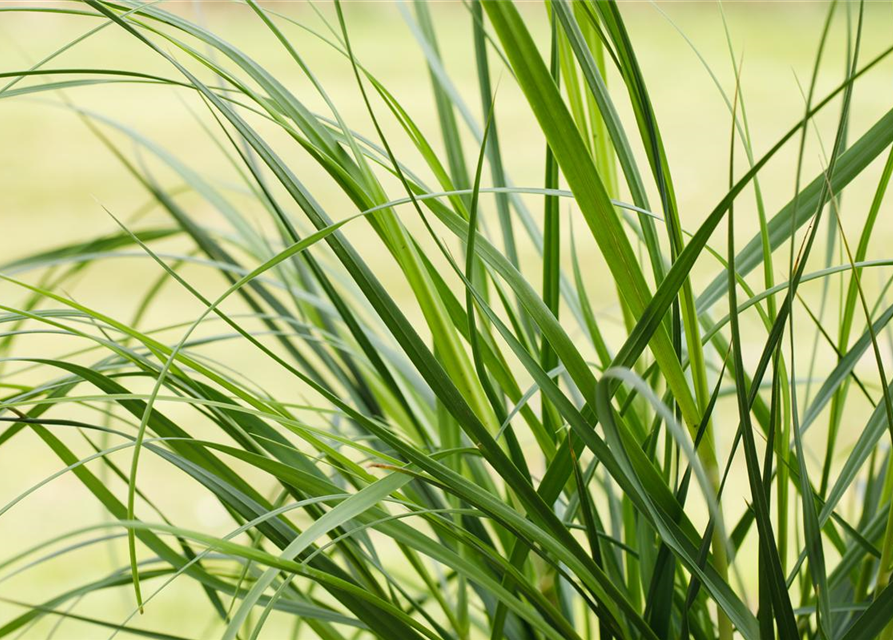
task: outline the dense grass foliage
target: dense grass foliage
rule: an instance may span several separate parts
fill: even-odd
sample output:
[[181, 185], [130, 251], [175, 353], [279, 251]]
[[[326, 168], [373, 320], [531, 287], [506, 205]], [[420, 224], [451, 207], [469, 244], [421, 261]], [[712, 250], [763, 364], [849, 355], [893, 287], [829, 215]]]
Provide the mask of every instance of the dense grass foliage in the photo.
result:
[[[888, 384], [889, 255], [873, 243], [893, 165], [893, 109], [872, 124], [854, 116], [861, 78], [893, 52], [862, 53], [865, 6], [830, 2], [823, 32], [815, 34], [815, 68], [803, 84], [802, 116], [771, 146], [752, 145], [743, 84], [716, 85], [728, 108], [727, 138], [700, 152], [728, 170], [728, 191], [711, 210], [680, 215], [671, 164], [622, 5], [612, 0], [550, 0], [534, 12], [506, 0], [468, 0], [458, 6], [473, 34], [478, 91], [465, 96], [448, 78], [432, 9], [423, 0], [402, 6], [428, 68], [439, 129], [418, 126], [418, 105], [399, 101], [352, 47], [353, 4], [313, 5], [320, 31], [251, 0], [243, 8], [308, 82], [299, 92], [216, 33], [157, 2], [86, 0], [0, 8], [84, 25], [83, 35], [28, 67], [5, 74], [0, 99], [55, 99], [95, 135], [96, 153], [112, 153], [162, 225], [107, 209], [119, 231], [3, 263], [0, 457], [25, 436], [38, 439], [59, 470], [0, 507], [3, 528], [33, 527], [33, 546], [1, 551], [2, 637], [65, 637], [65, 624], [90, 624], [94, 636], [183, 637], [175, 620], [154, 632], [153, 599], [186, 582], [204, 605], [194, 615], [215, 620], [206, 636], [228, 640], [282, 637], [422, 639], [893, 638], [893, 474], [890, 470], [893, 400]], [[178, 160], [180, 153], [76, 102], [98, 84], [181, 93], [226, 169], [209, 176]], [[133, 315], [118, 317], [80, 301], [72, 288], [127, 254], [149, 266], [153, 278], [133, 281], [141, 302]], [[6, 587], [49, 565], [64, 565], [100, 546], [117, 549], [118, 570], [62, 593], [49, 583], [44, 601], [20, 602]], [[62, 477], [77, 479], [93, 499], [66, 535], [47, 537], [22, 508]], [[296, 42], [322, 38], [354, 77], [365, 121], [348, 123]], [[113, 54], [86, 66], [67, 66], [68, 51], [105, 29], [122, 32], [160, 64], [146, 69], [119, 67]], [[199, 490], [226, 511], [225, 530], [190, 527], [163, 512], [160, 495]], [[518, 186], [511, 178], [504, 140], [517, 134], [541, 137], [542, 183]], [[844, 206], [840, 195], [859, 177], [882, 166], [869, 210]], [[81, 604], [110, 590], [127, 599], [133, 611], [125, 620], [81, 611]], [[497, 117], [502, 99], [525, 100], [538, 130], [514, 132]], [[759, 186], [767, 170], [788, 176], [790, 200], [774, 212]], [[803, 157], [808, 136], [822, 139], [823, 171], [809, 176]], [[163, 320], [169, 299], [187, 300], [199, 310], [188, 322]], [[817, 80], [824, 67], [846, 63], [843, 80], [827, 94]], [[312, 180], [285, 158], [297, 150], [318, 168]], [[827, 60], [825, 44], [845, 38], [846, 60]], [[799, 293], [808, 282], [822, 291], [820, 308]], [[602, 311], [613, 304], [623, 323], [606, 328]], [[164, 484], [146, 483], [145, 466], [163, 470]], [[728, 39], [736, 79], [748, 70]], [[739, 238], [742, 215], [758, 234]], [[821, 350], [834, 354], [826, 370], [814, 357]], [[382, 260], [398, 267], [382, 277]]]

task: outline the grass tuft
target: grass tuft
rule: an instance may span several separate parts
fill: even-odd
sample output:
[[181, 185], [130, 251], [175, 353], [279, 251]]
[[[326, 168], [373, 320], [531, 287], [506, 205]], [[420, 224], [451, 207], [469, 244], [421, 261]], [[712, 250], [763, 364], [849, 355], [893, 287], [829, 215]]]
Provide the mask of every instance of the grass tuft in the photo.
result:
[[[893, 108], [869, 123], [858, 109], [864, 75], [888, 61], [893, 45], [871, 56], [863, 39], [876, 8], [832, 1], [823, 15], [802, 117], [769, 144], [743, 88], [754, 86], [722, 5], [715, 16], [734, 69], [733, 87], [686, 38], [729, 111], [730, 149], [674, 149], [660, 127], [664, 99], [640, 61], [642, 33], [627, 26], [629, 8], [613, 0], [550, 0], [537, 8], [506, 0], [470, 0], [445, 8], [417, 0], [397, 8], [418, 46], [419, 91], [430, 92], [431, 115], [376, 75], [358, 33], [367, 8], [341, 2], [281, 12], [256, 0], [233, 3], [279, 57], [263, 63], [206, 25], [201, 13], [156, 2], [85, 0], [0, 6], [0, 13], [89, 28], [33, 63], [1, 72], [0, 98], [54, 105], [83, 125], [98, 153], [111, 156], [139, 208], [129, 216], [99, 201], [114, 230], [88, 229], [87, 240], [32, 250], [0, 264], [0, 454], [36, 447], [54, 469], [4, 495], [0, 518], [33, 540], [0, 555], [0, 637], [64, 637], [76, 627], [95, 637], [349, 638], [553, 640], [791, 638], [838, 640], [893, 638], [893, 512], [891, 348], [890, 261], [875, 241], [893, 168]], [[217, 168], [191, 166], [186, 153], [82, 102], [93, 90], [175, 94], [186, 117], [211, 143]], [[728, 184], [707, 212], [682, 211], [687, 175], [671, 161], [679, 153], [701, 153], [728, 170]], [[41, 530], [26, 506], [66, 479], [77, 485], [78, 517], [62, 534]], [[133, 69], [109, 56], [78, 64], [78, 46], [113, 32], [139, 51]], [[125, 259], [139, 265], [125, 291], [109, 292], [134, 304], [109, 310], [88, 293]], [[468, 31], [470, 83], [454, 83], [447, 68], [457, 56], [441, 18], [446, 15]], [[537, 184], [513, 183], [515, 137], [536, 149]], [[28, 602], [14, 587], [61, 567], [74, 568], [75, 583], [45, 583], [44, 596]], [[180, 594], [203, 626], [161, 616], [172, 594]], [[807, 181], [813, 142], [823, 151], [826, 120], [834, 122], [822, 171]], [[204, 523], [177, 507], [177, 495], [213, 510], [218, 520]], [[336, 63], [317, 76], [306, 42], [323, 47]], [[846, 73], [829, 92], [820, 77], [839, 53]], [[528, 117], [529, 132], [504, 117], [507, 100]], [[344, 104], [329, 87], [349, 81], [356, 104]], [[780, 175], [790, 200], [769, 216]], [[843, 193], [874, 194], [866, 210]]]

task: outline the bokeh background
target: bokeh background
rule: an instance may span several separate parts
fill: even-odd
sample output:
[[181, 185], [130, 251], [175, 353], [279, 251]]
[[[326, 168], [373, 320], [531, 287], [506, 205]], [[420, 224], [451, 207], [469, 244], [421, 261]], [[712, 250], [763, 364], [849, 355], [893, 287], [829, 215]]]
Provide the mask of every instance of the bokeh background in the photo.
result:
[[[825, 2], [628, 2], [621, 3], [659, 120], [674, 176], [683, 224], [692, 232], [727, 191], [731, 113], [715, 82], [731, 97], [735, 89], [735, 61], [743, 58], [741, 82], [755, 155], [761, 155], [802, 116], [819, 39], [829, 5]], [[0, 263], [117, 230], [104, 208], [138, 228], [169, 223], [144, 191], [74, 113], [73, 107], [104, 116], [147, 137], [225, 189], [235, 184], [233, 172], [204, 128], [213, 123], [202, 103], [187, 91], [153, 85], [98, 85], [58, 93], [0, 96]], [[357, 58], [387, 86], [438, 146], [437, 122], [426, 61], [404, 14], [412, 15], [411, 5], [387, 1], [344, 4]], [[46, 538], [107, 517], [74, 477], [65, 476], [44, 487], [0, 517], [0, 562]], [[325, 107], [293, 61], [247, 6], [231, 2], [175, 0], [160, 3], [165, 9], [200, 22], [256, 59], [313, 108]], [[15, 577], [0, 569], [0, 624], [22, 611], [12, 600], [35, 604], [126, 564], [124, 545], [112, 543], [73, 553]], [[7, 11], [18, 6], [73, 6], [28, 0], [0, 5], [0, 73], [25, 69], [95, 27], [96, 21], [72, 16]], [[77, 301], [124, 321], [131, 318], [140, 295], [161, 273], [149, 259], [135, 257], [98, 262], [65, 288]], [[537, 186], [542, 183], [544, 142], [523, 97], [493, 59], [494, 76], [502, 75], [496, 105], [506, 167], [516, 185]], [[311, 32], [281, 20], [281, 25], [351, 125], [370, 136], [374, 134], [348, 62]], [[221, 534], [231, 527], [225, 512], [210, 498], [192, 490], [161, 463], [144, 456], [140, 474], [142, 486], [175, 523]], [[121, 68], [177, 77], [175, 68], [112, 25], [76, 45], [47, 66], [55, 68]], [[460, 0], [431, 3], [446, 71], [476, 119], [481, 120], [469, 11]], [[190, 638], [212, 637], [219, 630], [196, 584], [178, 580], [151, 603], [137, 625]], [[0, 449], [0, 506], [59, 469], [61, 463], [35, 438], [24, 432]], [[856, 83], [848, 140], [855, 140], [893, 105], [893, 61], [885, 61]], [[859, 6], [840, 3], [815, 87], [821, 97], [843, 81]], [[279, 136], [277, 148], [334, 219], [356, 212], [298, 146]], [[609, 281], [596, 275], [604, 268], [594, 244], [577, 236], [589, 292], [610, 337], [619, 338], [623, 329]], [[346, 232], [412, 317], [419, 317], [396, 265], [361, 222]], [[245, 349], [231, 344], [208, 351], [280, 395], [301, 402], [302, 392]], [[760, 176], [768, 214], [773, 214], [794, 195], [796, 145], [790, 144]], [[824, 111], [810, 130], [804, 157], [804, 183], [818, 174], [832, 146], [840, 111], [839, 101]], [[893, 13], [890, 2], [867, 2], [860, 59], [866, 62], [891, 44]], [[841, 201], [842, 224], [857, 238], [877, 183], [878, 162], [847, 189]], [[336, 25], [332, 4], [284, 0], [262, 4], [330, 38], [324, 18]], [[201, 310], [189, 296], [172, 285], [143, 321], [147, 327], [196, 318]], [[76, 604], [79, 613], [120, 621], [133, 610], [133, 592], [123, 589], [92, 595]], [[109, 633], [79, 622], [49, 617], [25, 631], [24, 638], [98, 638]], [[102, 126], [109, 136], [169, 188], [178, 186], [173, 174], [112, 127]], [[893, 233], [890, 203], [883, 205], [868, 258], [890, 257]], [[59, 355], [71, 346], [45, 337], [20, 340], [14, 355]], [[736, 208], [740, 239], [748, 239], [758, 230], [751, 189]], [[743, 469], [736, 469], [725, 507], [734, 520], [745, 509]], [[747, 359], [754, 363], [765, 336], [752, 313], [744, 317]], [[548, 37], [548, 22], [542, 2], [523, 2], [522, 9], [542, 42]], [[392, 120], [382, 117], [398, 157], [419, 164], [414, 150]], [[211, 226], [225, 226], [219, 215], [197, 197], [182, 196], [195, 216]], [[194, 284], [219, 292], [223, 281], [197, 265], [182, 272]], [[718, 265], [704, 260], [694, 274], [697, 291], [717, 273]], [[536, 283], [538, 262], [531, 246], [521, 246], [525, 273]], [[821, 308], [821, 282], [803, 285], [801, 295], [816, 309]], [[873, 269], [863, 276], [869, 292], [877, 293], [889, 271]], [[0, 299], [12, 307], [26, 298], [21, 289], [3, 284]], [[736, 423], [717, 421], [719, 447], [728, 448]], [[286, 637], [289, 623], [274, 616], [263, 637]], [[815, 372], [818, 377], [833, 365], [833, 356], [820, 346]], [[838, 303], [836, 280], [822, 312], [836, 320]], [[743, 553], [739, 566], [745, 585], [753, 578], [753, 565]], [[628, 127], [635, 127], [621, 91], [614, 98]], [[868, 408], [854, 399], [847, 408], [861, 425]], [[22, 365], [8, 361], [0, 366], [6, 382]], [[822, 427], [811, 432], [807, 447], [822, 447]], [[780, 274], [787, 270], [787, 248], [775, 253]], [[841, 456], [856, 435], [843, 425]], [[469, 161], [478, 153], [474, 142], [463, 128]], [[818, 249], [807, 272], [822, 266], [825, 251]], [[31, 369], [18, 379], [36, 381], [47, 375]], [[270, 226], [261, 211], [249, 212], [259, 227]], [[233, 201], [252, 208], [251, 200], [232, 191]], [[490, 200], [484, 199], [484, 218], [496, 216]], [[804, 323], [807, 353], [815, 331]], [[163, 246], [172, 253], [187, 248], [175, 242]], [[123, 484], [109, 478], [109, 484], [123, 495]], [[541, 211], [539, 200], [529, 197], [531, 210]], [[565, 199], [561, 206], [573, 217], [573, 204]], [[718, 234], [713, 244], [725, 252], [725, 242]], [[748, 280], [760, 291], [758, 270]], [[419, 228], [407, 207], [407, 225]], [[403, 194], [388, 182], [392, 198]], [[870, 359], [862, 367], [873, 380]], [[745, 158], [739, 147], [738, 176]], [[31, 78], [16, 87], [40, 84]], [[16, 276], [34, 282], [35, 273]]]

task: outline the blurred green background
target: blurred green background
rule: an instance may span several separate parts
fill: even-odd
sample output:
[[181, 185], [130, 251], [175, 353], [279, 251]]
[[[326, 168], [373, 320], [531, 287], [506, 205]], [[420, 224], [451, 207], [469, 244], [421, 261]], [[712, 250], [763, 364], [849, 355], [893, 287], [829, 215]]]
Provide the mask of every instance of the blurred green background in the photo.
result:
[[[735, 58], [743, 57], [741, 84], [757, 158], [800, 118], [828, 3], [820, 2], [641, 2], [622, 2], [667, 148], [684, 226], [692, 232], [727, 190], [731, 114], [698, 53], [730, 97], [735, 87], [734, 69], [721, 16], [725, 13]], [[34, 252], [117, 230], [103, 206], [125, 221], [140, 213], [135, 228], [169, 223], [158, 210], [143, 210], [150, 197], [64, 103], [105, 116], [148, 137], [220, 185], [234, 185], [233, 173], [202, 126], [214, 126], [203, 104], [187, 91], [152, 85], [119, 85], [77, 88], [62, 95], [45, 93], [0, 99], [0, 209], [4, 263]], [[433, 141], [440, 142], [426, 61], [396, 2], [347, 2], [346, 15], [358, 59], [389, 88]], [[38, 541], [106, 517], [75, 478], [66, 476], [52, 482], [0, 517], [0, 562]], [[258, 61], [312, 107], [324, 112], [323, 104], [297, 66], [247, 7], [231, 2], [162, 2], [163, 8], [203, 23]], [[0, 571], [0, 597], [34, 604], [121, 566], [127, 561], [121, 541], [70, 554], [22, 575], [3, 580], [10, 569]], [[0, 12], [0, 71], [10, 72], [28, 67], [94, 27], [97, 21], [70, 16]], [[160, 275], [159, 267], [143, 257], [95, 263], [65, 291], [78, 301], [119, 319], [130, 319], [140, 294]], [[538, 186], [542, 183], [544, 142], [519, 90], [493, 59], [494, 76], [502, 76], [497, 98], [498, 122], [508, 171], [516, 185]], [[310, 32], [281, 21], [282, 26], [352, 127], [375, 137], [347, 60]], [[211, 498], [192, 491], [163, 464], [146, 456], [140, 470], [141, 485], [175, 523], [222, 533], [232, 528], [226, 514]], [[176, 71], [130, 36], [111, 25], [49, 63], [50, 68], [121, 68], [176, 77]], [[435, 25], [447, 73], [476, 119], [481, 120], [469, 14], [462, 2], [433, 2]], [[153, 601], [136, 624], [192, 638], [212, 637], [220, 629], [196, 584], [178, 580]], [[61, 468], [41, 442], [24, 433], [0, 451], [0, 505]], [[849, 140], [855, 140], [893, 105], [893, 62], [885, 61], [856, 83]], [[333, 219], [356, 211], [297, 145], [277, 133], [277, 148]], [[837, 10], [815, 91], [822, 97], [844, 79], [849, 31], [855, 30], [856, 4]], [[360, 221], [346, 232], [413, 318], [407, 285], [385, 250]], [[243, 348], [230, 344], [207, 350], [280, 396], [301, 402], [302, 393]], [[591, 297], [606, 325], [621, 331], [618, 309], [594, 243], [577, 238]], [[791, 144], [760, 175], [770, 216], [794, 196], [796, 145]], [[838, 101], [818, 118], [805, 146], [804, 183], [817, 175], [832, 144], [840, 111]], [[861, 228], [880, 170], [879, 164], [859, 177], [843, 196], [841, 216], [853, 239]], [[889, 2], [867, 3], [861, 58], [865, 62], [890, 45], [893, 12]], [[76, 612], [118, 621], [133, 611], [133, 591], [124, 589], [91, 595], [77, 604]], [[196, 318], [200, 307], [176, 287], [168, 287], [161, 304], [153, 307], [143, 327]], [[333, 21], [332, 4], [285, 0], [262, 4], [331, 38], [317, 11]], [[171, 173], [113, 129], [104, 129], [135, 159], [146, 162], [162, 185], [178, 187]], [[889, 204], [884, 204], [868, 258], [889, 257], [893, 234]], [[416, 152], [378, 102], [377, 107], [400, 160], [418, 166]], [[740, 238], [748, 239], [758, 230], [751, 189], [747, 189], [736, 209]], [[72, 345], [43, 337], [19, 342], [16, 355], [64, 354]], [[109, 633], [73, 620], [65, 620], [54, 637], [72, 639], [106, 637]], [[522, 9], [543, 43], [549, 29], [545, 9], [540, 2], [523, 2]], [[200, 199], [186, 195], [192, 213], [211, 226], [225, 228], [223, 220]], [[744, 350], [752, 365], [765, 336], [752, 313], [743, 318], [753, 349]], [[218, 293], [224, 284], [199, 266], [183, 271], [190, 281]], [[59, 620], [49, 617], [25, 632], [24, 638], [48, 638]], [[735, 517], [746, 507], [733, 488], [745, 478], [737, 473], [724, 508]], [[264, 630], [264, 638], [284, 638], [290, 623], [275, 616]], [[697, 291], [717, 273], [718, 264], [702, 263], [694, 273]], [[5, 284], [0, 290], [4, 303], [14, 307], [26, 297], [21, 290]], [[736, 424], [718, 422], [716, 430], [721, 450], [728, 447]], [[800, 294], [818, 310], [822, 284], [804, 284]], [[873, 270], [863, 275], [868, 291], [876, 293], [885, 271]], [[0, 599], [0, 624], [22, 611], [16, 604]], [[530, 280], [538, 281], [533, 249], [523, 245]], [[831, 368], [834, 355], [820, 348], [817, 376]], [[615, 90], [615, 100], [628, 127], [635, 127], [623, 96]], [[745, 584], [753, 575], [744, 552], [738, 562]], [[823, 313], [836, 319], [838, 297], [832, 293]], [[776, 254], [780, 274], [787, 269], [787, 247]], [[822, 446], [821, 427], [816, 426], [807, 445]], [[464, 145], [470, 161], [478, 152], [469, 134]], [[868, 408], [852, 401], [847, 410], [862, 417]], [[725, 254], [724, 227], [712, 243]], [[485, 198], [483, 216], [495, 220], [492, 202]], [[403, 207], [408, 226], [420, 228], [411, 210]], [[841, 454], [857, 435], [843, 431]], [[762, 275], [755, 271], [748, 280], [759, 291]], [[822, 266], [823, 250], [813, 252], [814, 269]], [[538, 198], [527, 197], [532, 212], [542, 211]], [[389, 181], [389, 196], [400, 197], [400, 187]], [[744, 155], [739, 146], [737, 175], [743, 172]], [[574, 216], [570, 200], [563, 200], [561, 209]], [[186, 248], [174, 242], [163, 247], [172, 252]], [[48, 374], [31, 370], [31, 382]], [[269, 226], [258, 210], [256, 225]], [[22, 366], [7, 362], [4, 374]], [[109, 482], [123, 496], [123, 483]], [[32, 78], [16, 87], [38, 85]], [[871, 359], [863, 363], [871, 378]], [[116, 462], [127, 464], [128, 452]]]

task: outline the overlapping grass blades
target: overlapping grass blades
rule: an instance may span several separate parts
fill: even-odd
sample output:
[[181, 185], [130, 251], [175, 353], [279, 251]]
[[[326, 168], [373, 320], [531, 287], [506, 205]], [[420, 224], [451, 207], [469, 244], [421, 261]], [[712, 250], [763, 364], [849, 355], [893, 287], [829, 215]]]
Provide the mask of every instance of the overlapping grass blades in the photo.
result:
[[[437, 127], [426, 129], [415, 105], [400, 102], [354, 48], [353, 6], [315, 7], [314, 28], [252, 0], [242, 8], [317, 93], [312, 102], [219, 35], [156, 2], [86, 0], [68, 5], [0, 6], [0, 15], [26, 12], [89, 24], [85, 33], [26, 69], [5, 71], [0, 99], [50, 99], [94, 134], [98, 153], [110, 153], [167, 223], [152, 227], [110, 211], [120, 232], [12, 259], [2, 265], [0, 451], [11, 451], [30, 431], [61, 469], [0, 507], [6, 525], [27, 527], [20, 505], [62, 476], [74, 475], [111, 519], [73, 523], [71, 532], [0, 557], [0, 596], [23, 610], [0, 621], [0, 637], [76, 623], [99, 634], [181, 638], [176, 621], [154, 619], [155, 599], [174, 581], [189, 583], [222, 638], [307, 637], [456, 638], [868, 638], [892, 636], [893, 480], [886, 437], [893, 436], [893, 407], [883, 358], [893, 309], [886, 301], [891, 259], [872, 259], [871, 234], [880, 227], [893, 163], [893, 111], [860, 127], [850, 112], [863, 76], [893, 54], [893, 45], [870, 59], [862, 48], [863, 5], [847, 24], [847, 76], [827, 96], [814, 93], [827, 39], [835, 37], [836, 2], [828, 7], [804, 114], [769, 150], [754, 148], [741, 85], [725, 88], [708, 67], [729, 108], [732, 150], [711, 161], [730, 164], [728, 191], [696, 227], [685, 229], [655, 105], [621, 6], [610, 0], [550, 0], [536, 14], [507, 0], [474, 0], [450, 8], [468, 22], [478, 95], [463, 95], [445, 68], [435, 10], [422, 0], [399, 6], [429, 73]], [[238, 182], [240, 198], [116, 116], [79, 107], [79, 92], [118, 85], [180, 92]], [[158, 271], [128, 320], [76, 300], [68, 287], [114, 258], [141, 259]], [[80, 551], [123, 545], [128, 558], [112, 573], [25, 604], [1, 590], [47, 563], [74, 562]], [[512, 181], [496, 75], [519, 89], [542, 138], [543, 183], [517, 186]], [[63, 66], [67, 52], [107, 28], [120, 31], [169, 72], [117, 68], [104, 59], [89, 67]], [[302, 54], [299, 38], [321, 39], [351, 75], [368, 119], [350, 124]], [[198, 531], [164, 514], [158, 495], [185, 486], [211, 497], [230, 519], [226, 533]], [[771, 217], [758, 178], [777, 154], [799, 144], [791, 201]], [[841, 108], [825, 170], [800, 187], [805, 141], [818, 113]], [[840, 283], [839, 323], [832, 327], [797, 294], [806, 282]], [[330, 207], [282, 151], [297, 146], [353, 208]], [[820, 384], [802, 385], [802, 329], [837, 358]], [[347, 230], [369, 227], [408, 294], [402, 297]], [[147, 311], [163, 308], [173, 287], [203, 310], [195, 317], [147, 326]], [[83, 598], [121, 591], [133, 608], [122, 620], [79, 613]], [[886, 158], [867, 213], [840, 204], [839, 196]], [[593, 282], [609, 283], [625, 323], [622, 337], [604, 331]], [[807, 268], [822, 224], [846, 251], [839, 263]], [[249, 376], [205, 349], [235, 343], [265, 364]], [[851, 403], [870, 408], [850, 451], [836, 447]], [[735, 232], [748, 188], [754, 187], [758, 234], [744, 242]], [[32, 337], [65, 336], [68, 347], [49, 357], [27, 352]], [[746, 506], [727, 498], [729, 474], [747, 473]], [[223, 290], [190, 280], [185, 264], [203, 268], [225, 283]], [[166, 466], [165, 488], [145, 482], [147, 456]], [[223, 226], [207, 225], [194, 209], [196, 199], [219, 215]], [[840, 218], [862, 221], [853, 253]], [[286, 380], [294, 395], [266, 390], [267, 376]], [[862, 284], [870, 271], [888, 279], [879, 292]], [[698, 293], [691, 277], [697, 267], [713, 280]], [[758, 360], [745, 357], [744, 341], [760, 343]], [[747, 169], [737, 169], [734, 150], [743, 149]], [[597, 249], [606, 268], [583, 258]], [[762, 268], [762, 290], [747, 274]], [[759, 330], [744, 321], [756, 309]], [[827, 436], [812, 427], [827, 418]]]

